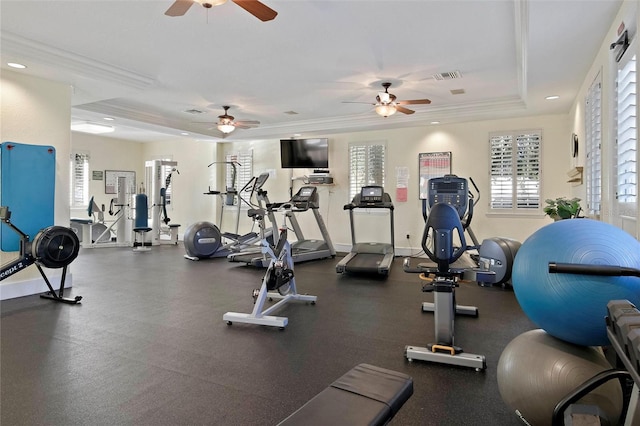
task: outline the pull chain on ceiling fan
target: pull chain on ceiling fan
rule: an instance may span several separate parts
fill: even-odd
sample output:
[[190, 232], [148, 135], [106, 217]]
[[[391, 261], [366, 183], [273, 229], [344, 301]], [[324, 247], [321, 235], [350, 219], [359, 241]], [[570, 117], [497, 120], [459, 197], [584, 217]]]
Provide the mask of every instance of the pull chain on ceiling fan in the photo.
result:
[[[386, 82], [381, 84], [385, 90], [384, 92], [379, 92], [376, 98], [376, 103], [371, 104], [375, 106], [376, 113], [384, 117], [387, 117], [394, 114], [398, 111], [405, 114], [412, 114], [416, 111], [403, 107], [402, 105], [418, 104], [429, 104], [432, 102], [428, 99], [410, 100], [396, 101], [396, 95], [387, 92], [392, 83]], [[351, 102], [345, 101], [342, 103], [363, 103], [370, 104], [365, 102]]]
[[[272, 20], [277, 16], [277, 12], [267, 6], [259, 1], [255, 0], [231, 0], [236, 4], [257, 18], [264, 22]], [[183, 16], [195, 2], [208, 9], [226, 3], [227, 0], [176, 0], [165, 13], [165, 15], [174, 17], [177, 16]]]

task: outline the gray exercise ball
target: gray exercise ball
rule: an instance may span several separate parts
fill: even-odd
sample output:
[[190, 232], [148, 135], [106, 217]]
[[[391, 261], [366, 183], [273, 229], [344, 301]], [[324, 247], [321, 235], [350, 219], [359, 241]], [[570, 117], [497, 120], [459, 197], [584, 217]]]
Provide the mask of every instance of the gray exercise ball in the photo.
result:
[[[540, 329], [525, 332], [514, 339], [506, 346], [498, 362], [497, 376], [499, 392], [505, 403], [520, 417], [530, 424], [538, 426], [550, 425], [554, 409], [557, 403], [578, 386], [597, 374], [611, 367], [599, 348], [576, 345], [556, 338]], [[580, 400], [580, 404], [593, 404], [598, 406], [606, 413], [611, 424], [617, 424], [623, 405], [622, 388], [616, 379], [602, 385]]]

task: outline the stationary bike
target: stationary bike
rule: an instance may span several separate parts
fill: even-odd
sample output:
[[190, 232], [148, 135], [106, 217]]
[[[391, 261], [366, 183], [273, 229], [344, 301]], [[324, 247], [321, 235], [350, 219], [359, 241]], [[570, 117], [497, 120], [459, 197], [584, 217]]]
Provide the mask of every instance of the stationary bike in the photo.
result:
[[[305, 295], [298, 294], [294, 274], [294, 264], [291, 254], [291, 246], [287, 239], [286, 217], [280, 232], [279, 237], [275, 246], [271, 244], [269, 238], [264, 238], [261, 243], [263, 253], [269, 256], [270, 262], [262, 281], [260, 289], [253, 291], [254, 307], [251, 313], [228, 312], [223, 315], [223, 319], [229, 326], [236, 322], [263, 325], [277, 327], [282, 331], [287, 326], [289, 318], [269, 315], [291, 301], [316, 303], [317, 296]], [[271, 300], [280, 299], [277, 303], [268, 308], [263, 310], [264, 305], [267, 299]], [[286, 203], [279, 203], [279, 207], [286, 208]]]
[[[464, 269], [453, 269], [450, 265], [457, 260], [467, 249], [463, 226], [457, 209], [449, 203], [439, 202], [432, 206], [424, 231], [422, 241], [422, 247], [429, 258], [438, 265], [434, 268], [419, 264], [417, 268], [411, 268], [409, 258], [404, 260], [404, 270], [408, 272], [421, 273], [421, 279], [428, 281], [422, 288], [422, 292], [433, 292], [435, 301], [429, 305], [434, 314], [435, 320], [435, 343], [429, 344], [425, 347], [405, 346], [405, 356], [410, 361], [415, 359], [473, 368], [478, 371], [486, 369], [486, 361], [484, 356], [466, 353], [462, 349], [454, 344], [454, 319], [456, 313], [477, 316], [478, 311], [476, 307], [470, 306], [457, 306], [455, 299], [455, 290], [465, 271]], [[454, 247], [454, 238], [456, 234], [460, 243], [459, 247]], [[427, 243], [432, 238], [432, 247]]]

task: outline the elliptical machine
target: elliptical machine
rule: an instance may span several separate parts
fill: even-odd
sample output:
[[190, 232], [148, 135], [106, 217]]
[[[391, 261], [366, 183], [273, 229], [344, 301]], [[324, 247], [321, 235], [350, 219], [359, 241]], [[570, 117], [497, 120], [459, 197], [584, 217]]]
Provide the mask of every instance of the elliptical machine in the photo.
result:
[[[212, 223], [204, 221], [195, 223], [188, 227], [183, 237], [186, 253], [184, 257], [190, 260], [196, 260], [214, 257], [225, 257], [261, 242], [261, 236], [253, 231], [240, 235], [238, 229], [241, 205], [245, 204], [252, 210], [255, 206], [243, 198], [241, 194], [249, 192], [248, 200], [252, 199], [254, 194], [262, 188], [269, 176], [269, 173], [263, 173], [257, 177], [252, 177], [243, 187], [240, 191], [229, 192], [230, 187], [225, 194], [218, 191], [210, 191], [205, 195], [217, 195], [226, 197], [225, 203], [233, 204], [233, 198], [237, 196], [237, 212], [235, 232], [221, 232], [220, 228]], [[272, 235], [271, 230], [266, 230], [265, 237]], [[222, 211], [220, 221], [222, 222]]]
[[[33, 264], [35, 264], [49, 289], [48, 293], [39, 295], [40, 297], [68, 304], [79, 304], [82, 296], [71, 298], [64, 298], [64, 285], [66, 277], [67, 267], [78, 255], [80, 246], [79, 240], [76, 234], [72, 229], [59, 226], [50, 226], [39, 231], [32, 242], [30, 237], [10, 222], [11, 213], [8, 207], [0, 205], [0, 220], [20, 236], [19, 258], [0, 266], [0, 282]], [[41, 266], [49, 268], [63, 268], [59, 291], [55, 291]]]
[[457, 211], [465, 233], [471, 238], [473, 245], [469, 246], [467, 250], [475, 250], [478, 254], [472, 254], [471, 258], [476, 262], [476, 267], [465, 269], [464, 280], [474, 281], [483, 286], [500, 285], [504, 288], [510, 287], [513, 262], [521, 243], [513, 239], [502, 237], [491, 237], [479, 242], [470, 226], [473, 217], [474, 209], [480, 198], [480, 192], [473, 179], [468, 178], [475, 190], [475, 194], [470, 190], [467, 179], [450, 174], [442, 177], [430, 179], [427, 184], [426, 197], [422, 199], [422, 214], [426, 223], [429, 216], [429, 210], [437, 203], [445, 203], [453, 206]]

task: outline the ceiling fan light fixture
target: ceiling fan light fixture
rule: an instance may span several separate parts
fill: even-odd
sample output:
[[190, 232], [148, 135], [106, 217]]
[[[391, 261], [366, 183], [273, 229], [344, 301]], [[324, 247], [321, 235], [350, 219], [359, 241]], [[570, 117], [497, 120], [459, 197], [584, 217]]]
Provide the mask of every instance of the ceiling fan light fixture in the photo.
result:
[[380, 115], [380, 116], [387, 117], [396, 113], [396, 109], [394, 105], [390, 105], [382, 104], [381, 105], [377, 105], [375, 108], [376, 113]]
[[235, 126], [233, 124], [227, 123], [221, 123], [217, 125], [218, 130], [225, 134], [228, 134], [234, 131], [235, 130]]
[[214, 6], [218, 6], [224, 4], [228, 0], [193, 0], [196, 2], [200, 4], [206, 8], [210, 8]]

